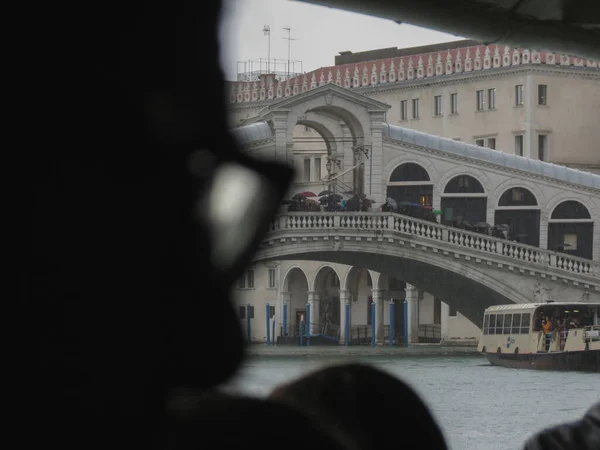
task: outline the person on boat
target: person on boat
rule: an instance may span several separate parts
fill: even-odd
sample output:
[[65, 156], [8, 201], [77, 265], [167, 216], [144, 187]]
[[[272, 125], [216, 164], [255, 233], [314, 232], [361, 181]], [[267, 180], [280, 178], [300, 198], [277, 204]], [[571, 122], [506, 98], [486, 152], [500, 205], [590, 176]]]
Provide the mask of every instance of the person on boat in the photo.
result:
[[552, 333], [551, 335], [552, 329], [552, 322], [549, 316], [545, 315], [543, 319], [542, 326], [543, 331], [546, 338], [546, 351], [548, 351], [550, 345], [551, 339]]

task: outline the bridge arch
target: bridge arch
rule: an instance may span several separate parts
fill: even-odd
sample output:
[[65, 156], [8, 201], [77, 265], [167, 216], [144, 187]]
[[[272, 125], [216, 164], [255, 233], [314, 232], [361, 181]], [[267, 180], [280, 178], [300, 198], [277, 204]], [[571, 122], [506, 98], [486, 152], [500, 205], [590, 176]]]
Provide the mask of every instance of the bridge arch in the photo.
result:
[[293, 327], [297, 327], [299, 323], [298, 317], [298, 313], [304, 311], [308, 300], [308, 277], [302, 268], [297, 265], [292, 265], [285, 273], [282, 282], [282, 290], [288, 298], [288, 313], [291, 319], [290, 323]]
[[299, 120], [296, 125], [305, 126], [310, 128], [316, 131], [323, 140], [327, 149], [328, 156], [337, 151], [336, 140], [334, 133], [324, 124], [315, 120], [311, 120], [307, 118]]
[[[344, 245], [343, 250], [332, 250], [329, 241], [323, 241], [308, 250], [298, 245], [285, 245], [274, 249], [273, 258], [281, 259], [308, 260], [353, 265], [360, 260], [360, 266], [374, 271], [394, 273], [394, 277], [425, 291], [456, 309], [476, 324], [480, 324], [482, 311], [492, 304], [519, 303], [527, 303], [533, 300], [533, 292], [527, 292], [517, 283], [507, 283], [504, 276], [496, 276], [486, 272], [487, 266], [466, 265], [457, 259], [445, 257], [437, 253], [401, 249], [395, 246], [379, 246], [375, 249], [366, 249], [364, 243], [350, 241]], [[346, 286], [352, 270], [351, 268], [344, 278], [342, 286]], [[259, 252], [258, 259], [270, 257]]]
[[398, 203], [404, 201], [420, 204], [424, 206], [429, 206], [433, 204], [434, 192], [434, 181], [424, 165], [419, 162], [407, 161], [405, 160], [392, 169], [387, 182], [386, 196], [394, 199]]
[[521, 180], [510, 180], [497, 187], [496, 192], [497, 204], [494, 213], [494, 225], [502, 225], [507, 226], [509, 239], [525, 244], [539, 247], [541, 238], [541, 229], [542, 207], [545, 203], [542, 192], [535, 184], [529, 181]]
[[588, 208], [581, 201], [573, 199], [563, 199], [549, 211], [547, 245], [548, 249], [566, 253], [571, 255], [589, 259], [593, 259], [594, 245], [594, 228], [595, 224]]
[[340, 276], [337, 270], [330, 264], [325, 263], [320, 265], [315, 271], [313, 276], [309, 284], [309, 290], [317, 292], [322, 290], [326, 288], [328, 279], [331, 273], [334, 277], [333, 281], [337, 288], [339, 290], [342, 285]]

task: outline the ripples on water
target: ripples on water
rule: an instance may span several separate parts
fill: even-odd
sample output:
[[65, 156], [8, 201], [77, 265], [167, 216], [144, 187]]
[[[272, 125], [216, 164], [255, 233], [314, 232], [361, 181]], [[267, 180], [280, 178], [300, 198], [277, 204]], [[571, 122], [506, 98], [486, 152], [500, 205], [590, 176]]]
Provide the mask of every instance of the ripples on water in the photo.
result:
[[[453, 450], [520, 450], [528, 436], [550, 425], [580, 418], [592, 404], [600, 399], [600, 375], [591, 373], [555, 372], [509, 369], [493, 367], [480, 357], [426, 357], [416, 358], [371, 357], [361, 360], [376, 366], [403, 379], [420, 393], [442, 427]], [[277, 384], [295, 379], [308, 372], [324, 366], [349, 361], [327, 357], [304, 357], [262, 357], [250, 360], [236, 378], [227, 386], [227, 390], [258, 396], [266, 396]]]

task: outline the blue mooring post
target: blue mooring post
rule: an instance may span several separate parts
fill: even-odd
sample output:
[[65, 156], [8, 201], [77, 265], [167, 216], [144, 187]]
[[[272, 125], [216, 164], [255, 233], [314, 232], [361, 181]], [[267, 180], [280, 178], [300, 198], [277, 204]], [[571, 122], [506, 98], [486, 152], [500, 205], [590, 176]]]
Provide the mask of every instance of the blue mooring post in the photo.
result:
[[306, 305], [306, 346], [310, 346], [310, 335], [311, 331], [310, 320], [310, 305], [308, 302]]
[[408, 313], [408, 301], [404, 300], [403, 304], [404, 310], [404, 347], [408, 347], [409, 332]]
[[270, 304], [266, 302], [266, 345], [269, 346], [270, 344]]
[[372, 332], [371, 347], [375, 347], [376, 345], [376, 321], [375, 317], [376, 311], [376, 303], [373, 301], [371, 304], [371, 315], [372, 325], [371, 323]]
[[284, 303], [283, 306], [283, 335], [286, 336], [287, 334], [287, 303]]
[[349, 344], [350, 323], [350, 303], [346, 303], [345, 306], [345, 346], [347, 347]]
[[390, 316], [389, 337], [389, 346], [393, 348], [394, 342], [394, 336], [395, 310], [395, 306], [394, 299], [390, 299]]
[[247, 304], [246, 316], [247, 320], [247, 340], [248, 344], [251, 344], [251, 305]]
[[301, 346], [303, 346], [304, 330], [304, 321], [301, 321], [299, 327], [299, 333], [300, 337], [299, 344]]

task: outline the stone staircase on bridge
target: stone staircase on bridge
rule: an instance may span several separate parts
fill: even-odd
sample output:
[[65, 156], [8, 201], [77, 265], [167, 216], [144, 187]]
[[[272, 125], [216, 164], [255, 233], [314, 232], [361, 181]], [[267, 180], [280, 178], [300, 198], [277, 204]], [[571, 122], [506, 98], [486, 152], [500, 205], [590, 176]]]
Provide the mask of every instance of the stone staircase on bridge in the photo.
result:
[[366, 213], [342, 212], [302, 212], [300, 213], [281, 213], [274, 217], [269, 232], [263, 241], [261, 248], [266, 249], [274, 245], [292, 241], [310, 241], [320, 239], [331, 239], [335, 241], [362, 240], [368, 243], [377, 243], [388, 242], [391, 246], [396, 241], [410, 239], [410, 245], [414, 247], [425, 246], [432, 247], [433, 251], [460, 258], [466, 262], [483, 263], [502, 269], [525, 275], [537, 275], [554, 281], [560, 280], [573, 286], [600, 293], [600, 263], [594, 261], [519, 243], [393, 213], [370, 212]]

